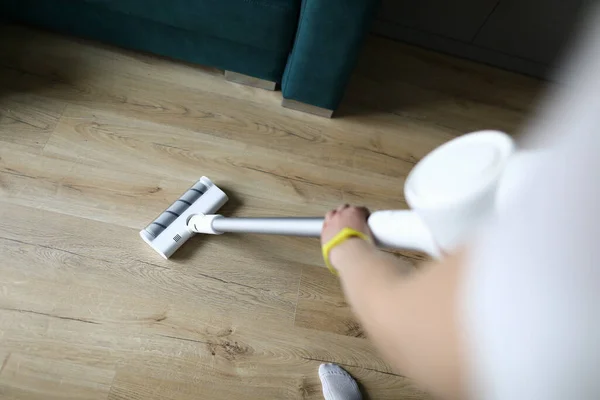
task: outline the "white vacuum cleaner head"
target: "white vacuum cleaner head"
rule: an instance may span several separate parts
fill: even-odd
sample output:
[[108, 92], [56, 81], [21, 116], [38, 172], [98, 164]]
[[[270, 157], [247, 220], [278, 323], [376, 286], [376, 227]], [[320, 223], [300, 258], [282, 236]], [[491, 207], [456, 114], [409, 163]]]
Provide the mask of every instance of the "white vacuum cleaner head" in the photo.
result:
[[213, 214], [228, 201], [228, 196], [209, 179], [203, 176], [198, 182], [189, 189], [177, 200], [144, 229], [140, 231], [140, 237], [162, 256], [167, 259], [184, 243], [195, 233], [188, 226], [189, 219], [194, 215]]

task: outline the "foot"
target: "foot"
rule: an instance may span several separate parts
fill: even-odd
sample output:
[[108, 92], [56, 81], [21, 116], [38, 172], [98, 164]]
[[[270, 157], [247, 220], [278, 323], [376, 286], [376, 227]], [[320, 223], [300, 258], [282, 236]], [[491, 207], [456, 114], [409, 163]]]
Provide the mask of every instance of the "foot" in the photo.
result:
[[336, 364], [321, 364], [319, 368], [319, 375], [323, 389], [323, 393], [325, 400], [362, 400], [362, 396], [356, 382], [349, 373]]

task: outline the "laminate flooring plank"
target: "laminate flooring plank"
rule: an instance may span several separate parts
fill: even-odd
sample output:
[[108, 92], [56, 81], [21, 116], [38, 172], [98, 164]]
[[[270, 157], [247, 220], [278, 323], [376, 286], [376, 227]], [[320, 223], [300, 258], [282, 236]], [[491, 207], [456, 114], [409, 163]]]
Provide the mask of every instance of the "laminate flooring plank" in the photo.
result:
[[[335, 362], [345, 367], [374, 399], [428, 399], [409, 379], [395, 373], [374, 348], [352, 314], [336, 278], [323, 267], [318, 239], [256, 235], [194, 236], [169, 260], [162, 259], [137, 234], [204, 174], [213, 179], [231, 198], [221, 211], [225, 215], [254, 216], [318, 216], [341, 203], [365, 204], [373, 209], [406, 208], [402, 188], [409, 170], [434, 147], [471, 130], [493, 128], [517, 135], [541, 90], [547, 85], [531, 78], [370, 36], [336, 119], [325, 119], [280, 107], [281, 94], [226, 82], [220, 71], [20, 26], [0, 26], [0, 318], [0, 397], [10, 399], [238, 399], [322, 399], [317, 370], [320, 363]], [[426, 258], [412, 252], [400, 252], [402, 261], [416, 266]]]

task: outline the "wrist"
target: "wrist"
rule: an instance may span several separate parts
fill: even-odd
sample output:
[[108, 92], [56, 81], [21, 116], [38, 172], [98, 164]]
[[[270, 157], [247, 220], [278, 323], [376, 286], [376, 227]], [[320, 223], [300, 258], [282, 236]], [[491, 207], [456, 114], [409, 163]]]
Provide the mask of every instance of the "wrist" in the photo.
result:
[[329, 253], [329, 259], [334, 268], [339, 271], [356, 259], [356, 256], [360, 253], [372, 250], [373, 244], [359, 237], [351, 237], [333, 248]]

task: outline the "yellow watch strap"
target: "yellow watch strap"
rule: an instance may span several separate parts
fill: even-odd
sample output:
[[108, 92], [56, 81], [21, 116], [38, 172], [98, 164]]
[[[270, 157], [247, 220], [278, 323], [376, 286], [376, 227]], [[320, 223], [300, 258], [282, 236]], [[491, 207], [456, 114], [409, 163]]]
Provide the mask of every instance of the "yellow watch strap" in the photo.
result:
[[331, 273], [337, 276], [338, 274], [337, 270], [331, 265], [329, 258], [329, 254], [331, 250], [335, 247], [339, 245], [348, 239], [353, 237], [357, 237], [369, 242], [371, 241], [369, 237], [365, 234], [351, 228], [346, 227], [339, 231], [335, 236], [322, 246], [322, 252], [325, 264]]

